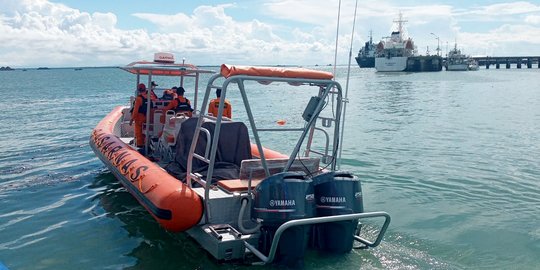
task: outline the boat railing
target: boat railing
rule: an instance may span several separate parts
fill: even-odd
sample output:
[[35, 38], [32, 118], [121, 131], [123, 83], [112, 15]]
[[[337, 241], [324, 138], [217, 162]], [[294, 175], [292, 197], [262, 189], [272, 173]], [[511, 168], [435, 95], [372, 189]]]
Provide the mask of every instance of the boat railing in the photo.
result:
[[262, 264], [271, 263], [274, 259], [281, 236], [286, 230], [292, 227], [325, 223], [344, 221], [348, 221], [364, 219], [384, 218], [384, 222], [377, 234], [376, 238], [372, 241], [360, 236], [358, 231], [354, 236], [354, 240], [361, 243], [363, 245], [355, 248], [370, 248], [378, 246], [381, 242], [384, 235], [390, 223], [391, 219], [389, 214], [385, 212], [369, 212], [365, 213], [361, 213], [341, 215], [330, 216], [291, 220], [286, 222], [279, 226], [275, 233], [268, 255], [264, 254], [255, 247], [244, 240], [244, 246], [262, 261]]
[[322, 162], [327, 164], [331, 162], [329, 161], [332, 156], [328, 155], [329, 150], [330, 138], [330, 137], [327, 131], [323, 129], [316, 127], [313, 129], [323, 133], [325, 137], [325, 143], [324, 152], [322, 152], [308, 148], [304, 151], [306, 151], [305, 155], [308, 156], [310, 152], [311, 153], [312, 153], [320, 155], [322, 159], [321, 160]]
[[[251, 130], [251, 134], [257, 146], [260, 156], [261, 163], [267, 177], [271, 175], [269, 171], [266, 159], [259, 135], [259, 131], [298, 131], [302, 132], [286, 164], [283, 169], [284, 172], [289, 170], [297, 156], [304, 142], [304, 139], [308, 138], [308, 142], [306, 148], [310, 148], [310, 146], [316, 122], [319, 118], [319, 113], [324, 109], [326, 97], [331, 93], [332, 98], [336, 98], [334, 116], [335, 125], [333, 133], [334, 137], [331, 153], [338, 153], [341, 111], [342, 103], [341, 86], [335, 81], [328, 79], [294, 78], [278, 76], [274, 77], [267, 76], [237, 75], [226, 77], [221, 74], [215, 74], [209, 79], [201, 108], [201, 114], [196, 127], [187, 162], [187, 180], [189, 187], [193, 181], [204, 183], [205, 190], [204, 194], [205, 214], [205, 222], [209, 222], [212, 216], [209, 198], [211, 186], [209, 179], [212, 179], [218, 144], [224, 108], [223, 104], [227, 93], [228, 87], [231, 83], [237, 86], [243, 102]], [[270, 82], [284, 82], [294, 86], [304, 85], [318, 87], [318, 94], [311, 104], [309, 104], [311, 113], [303, 119], [307, 122], [303, 128], [258, 129], [248, 100], [244, 83], [246, 81], [262, 82], [267, 85]], [[212, 137], [209, 158], [206, 157], [203, 161], [209, 164], [205, 180], [197, 176], [192, 172], [193, 160], [195, 157], [195, 149], [204, 120], [207, 116], [205, 114], [209, 101], [212, 89], [221, 88], [221, 94], [217, 117], [215, 121], [216, 125]], [[328, 169], [336, 170], [336, 158], [332, 158]], [[214, 85], [215, 80], [226, 78], [221, 85]]]

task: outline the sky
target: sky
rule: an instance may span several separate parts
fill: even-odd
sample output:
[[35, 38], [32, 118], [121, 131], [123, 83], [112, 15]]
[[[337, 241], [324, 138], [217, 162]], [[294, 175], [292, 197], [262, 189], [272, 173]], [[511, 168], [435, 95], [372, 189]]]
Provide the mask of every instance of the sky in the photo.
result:
[[413, 39], [420, 54], [435, 53], [438, 45], [443, 55], [456, 45], [466, 54], [477, 56], [540, 56], [540, 1], [494, 1], [362, 0], [358, 1], [356, 20], [354, 14], [356, 0], [346, 0], [335, 0], [241, 0], [236, 1], [94, 0], [0, 0], [0, 66], [21, 67], [52, 67], [125, 65], [136, 60], [152, 60], [155, 52], [172, 52], [179, 62], [184, 57], [187, 62], [199, 65], [239, 64], [246, 65], [324, 65], [334, 63], [337, 43], [337, 64], [348, 64], [352, 41], [352, 55], [355, 56], [371, 32], [376, 43], [396, 28], [392, 21], [402, 12], [407, 35]]

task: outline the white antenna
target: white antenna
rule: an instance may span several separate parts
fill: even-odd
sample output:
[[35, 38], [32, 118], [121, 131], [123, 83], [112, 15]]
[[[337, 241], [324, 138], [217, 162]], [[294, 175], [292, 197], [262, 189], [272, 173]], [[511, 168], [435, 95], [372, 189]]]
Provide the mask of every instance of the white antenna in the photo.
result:
[[341, 4], [341, 0], [339, 1], [338, 12], [337, 27], [336, 32], [336, 36], [335, 53], [334, 59], [333, 74], [334, 79], [335, 81], [336, 73], [337, 53], [338, 49], [339, 28], [340, 22], [340, 14]]
[[341, 123], [342, 127], [341, 128], [340, 140], [339, 141], [340, 145], [338, 159], [338, 169], [340, 168], [341, 164], [342, 147], [343, 143], [344, 131], [345, 124], [346, 108], [348, 101], [348, 94], [350, 75], [351, 64], [352, 54], [352, 50], [354, 38], [355, 26], [357, 12], [357, 8], [358, 0], [356, 0], [355, 5], [353, 24], [351, 36], [351, 40], [349, 54], [348, 67], [346, 83], [345, 92], [345, 97], [343, 100], [344, 105], [343, 106], [343, 117]]

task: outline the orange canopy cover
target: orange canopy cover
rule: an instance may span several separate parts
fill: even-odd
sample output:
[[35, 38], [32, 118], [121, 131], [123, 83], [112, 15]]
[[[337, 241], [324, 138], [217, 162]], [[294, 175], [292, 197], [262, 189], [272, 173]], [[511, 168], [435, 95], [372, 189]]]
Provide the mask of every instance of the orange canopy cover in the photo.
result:
[[301, 68], [290, 68], [268, 67], [239, 66], [234, 66], [225, 64], [221, 64], [221, 74], [227, 78], [231, 76], [238, 75], [262, 76], [269, 77], [301, 78], [308, 79], [319, 79], [323, 80], [328, 79], [332, 79], [333, 77], [332, 73], [329, 72], [313, 70]]

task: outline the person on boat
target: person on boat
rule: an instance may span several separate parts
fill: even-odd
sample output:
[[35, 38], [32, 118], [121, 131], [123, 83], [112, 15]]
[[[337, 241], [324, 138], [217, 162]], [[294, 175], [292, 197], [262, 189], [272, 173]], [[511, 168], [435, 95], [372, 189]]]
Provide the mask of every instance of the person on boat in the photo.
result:
[[154, 91], [157, 85], [158, 87], [158, 84], [157, 84], [153, 81], [151, 83], [150, 93], [151, 91], [151, 99], [154, 101], [158, 99], [158, 98]]
[[[136, 145], [138, 147], [144, 147], [145, 138], [142, 129], [144, 124], [146, 120], [147, 109], [148, 103], [147, 105], [148, 100], [147, 95], [146, 88], [145, 84], [141, 83], [137, 87], [138, 93], [133, 106], [132, 115], [130, 122], [130, 126], [135, 122], [134, 128]], [[153, 105], [151, 101], [151, 106]]]
[[183, 113], [190, 117], [192, 116], [193, 109], [192, 108], [189, 99], [188, 99], [184, 97], [185, 90], [183, 87], [179, 87], [176, 89], [177, 97], [173, 100], [171, 101], [167, 107], [165, 107], [165, 111], [172, 110], [173, 110], [177, 113]]
[[[208, 112], [210, 114], [214, 116], [217, 116], [220, 102], [221, 90], [219, 87], [217, 90], [216, 88], [216, 96], [217, 98], [211, 100], [209, 105]], [[231, 103], [227, 100], [225, 100], [223, 112], [223, 116], [228, 118], [231, 119], [232, 117], [232, 107]]]
[[176, 97], [176, 91], [177, 87], [173, 87], [172, 89], [168, 89], [164, 90], [163, 94], [161, 98], [163, 100], [174, 100]]

